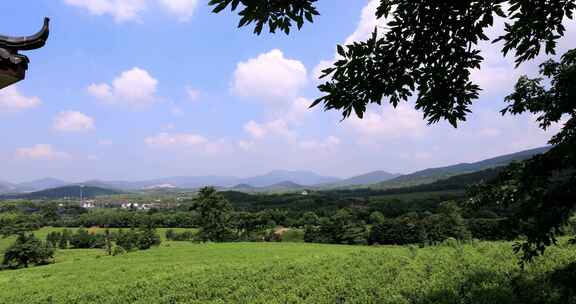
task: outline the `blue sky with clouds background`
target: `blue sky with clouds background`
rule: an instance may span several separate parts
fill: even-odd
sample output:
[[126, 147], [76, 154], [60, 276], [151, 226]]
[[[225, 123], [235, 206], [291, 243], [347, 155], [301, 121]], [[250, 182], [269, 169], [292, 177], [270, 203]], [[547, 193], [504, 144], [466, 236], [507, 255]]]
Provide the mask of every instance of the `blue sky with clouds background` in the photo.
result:
[[[252, 34], [251, 28], [236, 29], [238, 17], [232, 13], [212, 14], [205, 1], [193, 0], [20, 0], [1, 3], [0, 32], [7, 35], [27, 35], [39, 30], [43, 16], [52, 17], [51, 36], [45, 48], [27, 53], [32, 62], [25, 81], [0, 91], [0, 147], [1, 179], [16, 182], [49, 176], [75, 181], [90, 179], [142, 179], [179, 175], [227, 175], [246, 176], [276, 169], [309, 170], [326, 175], [347, 176], [377, 170], [405, 173], [427, 167], [472, 161], [543, 145], [559, 126], [547, 132], [539, 131], [532, 117], [502, 117], [496, 112], [504, 106], [503, 100], [520, 74], [535, 74], [538, 64], [545, 56], [514, 71], [513, 58], [503, 58], [497, 46], [482, 45], [487, 62], [473, 77], [485, 89], [468, 121], [456, 130], [443, 123], [428, 127], [409, 102], [394, 110], [387, 106], [370, 108], [364, 120], [352, 119], [342, 122], [339, 113], [305, 108], [318, 95], [315, 77], [320, 68], [335, 58], [335, 44], [366, 38], [374, 26], [384, 24], [373, 17], [376, 1], [321, 0], [317, 5], [322, 14], [315, 22], [290, 35]], [[559, 48], [559, 53], [575, 46], [576, 32], [575, 22], [566, 22], [568, 31]], [[499, 21], [492, 31], [493, 37], [502, 31], [502, 25]]]

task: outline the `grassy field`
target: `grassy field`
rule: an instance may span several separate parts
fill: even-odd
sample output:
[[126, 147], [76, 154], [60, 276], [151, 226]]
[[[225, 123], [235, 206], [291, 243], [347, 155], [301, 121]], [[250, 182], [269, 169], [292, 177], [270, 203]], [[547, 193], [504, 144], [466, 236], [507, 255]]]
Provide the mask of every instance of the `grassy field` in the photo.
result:
[[288, 243], [252, 243], [196, 244], [184, 242], [164, 242], [161, 247], [115, 257], [105, 256], [103, 250], [58, 250], [55, 264], [46, 266], [0, 272], [0, 303], [233, 303], [573, 303], [560, 301], [570, 295], [555, 287], [559, 277], [569, 281], [574, 269], [560, 270], [576, 260], [576, 248], [565, 243], [552, 249], [541, 259], [521, 272], [511, 251], [511, 243], [495, 242], [478, 242], [464, 245], [452, 244], [421, 248], [413, 246], [387, 246], [379, 247], [324, 245]]

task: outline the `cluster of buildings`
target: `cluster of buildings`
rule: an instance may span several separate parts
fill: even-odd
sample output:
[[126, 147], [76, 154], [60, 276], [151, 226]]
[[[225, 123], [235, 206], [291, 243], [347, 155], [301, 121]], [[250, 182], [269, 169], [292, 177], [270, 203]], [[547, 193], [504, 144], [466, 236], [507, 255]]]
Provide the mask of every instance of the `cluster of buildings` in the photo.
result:
[[107, 201], [85, 200], [81, 202], [81, 207], [86, 209], [105, 208], [119, 208], [129, 210], [145, 210], [156, 209], [167, 208], [174, 207], [169, 204], [164, 204], [159, 202], [149, 203], [143, 203], [124, 201], [117, 201], [113, 202]]

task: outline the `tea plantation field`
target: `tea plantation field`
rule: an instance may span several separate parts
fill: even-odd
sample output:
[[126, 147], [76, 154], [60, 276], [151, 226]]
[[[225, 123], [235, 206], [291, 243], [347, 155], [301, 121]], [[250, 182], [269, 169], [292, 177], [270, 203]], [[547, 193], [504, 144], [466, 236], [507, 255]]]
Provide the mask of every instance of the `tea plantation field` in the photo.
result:
[[46, 266], [0, 272], [0, 303], [262, 303], [574, 303], [564, 301], [575, 295], [573, 289], [561, 286], [574, 286], [574, 262], [576, 258], [576, 247], [564, 243], [551, 249], [543, 259], [521, 271], [513, 258], [511, 243], [479, 242], [464, 245], [452, 244], [421, 248], [413, 246], [385, 246], [381, 247], [322, 245], [299, 243], [252, 243], [196, 244], [184, 242], [165, 242], [158, 248], [114, 257], [106, 256], [102, 250], [58, 250], [55, 264]]

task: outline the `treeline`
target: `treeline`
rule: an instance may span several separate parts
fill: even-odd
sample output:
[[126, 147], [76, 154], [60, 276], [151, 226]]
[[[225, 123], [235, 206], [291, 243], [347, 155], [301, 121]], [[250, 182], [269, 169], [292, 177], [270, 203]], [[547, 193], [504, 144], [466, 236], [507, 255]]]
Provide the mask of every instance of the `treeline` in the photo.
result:
[[[439, 194], [408, 199], [393, 198], [386, 196], [351, 197], [335, 199], [331, 204], [327, 195], [313, 193], [307, 196], [296, 194], [272, 195], [252, 195], [233, 192], [218, 192], [212, 188], [204, 188], [192, 201], [184, 202], [174, 209], [154, 209], [146, 211], [113, 209], [99, 209], [87, 210], [77, 206], [35, 203], [3, 204], [0, 208], [0, 233], [5, 235], [20, 230], [30, 231], [44, 226], [75, 227], [131, 228], [145, 226], [176, 228], [200, 228], [196, 241], [252, 241], [277, 240], [278, 236], [273, 233], [276, 226], [296, 228], [305, 232], [305, 240], [309, 242], [347, 244], [400, 244], [440, 242], [448, 238], [463, 239], [504, 240], [513, 239], [522, 234], [523, 228], [508, 219], [515, 212], [512, 208], [496, 204], [479, 208], [466, 208], [461, 197], [450, 194]], [[172, 239], [192, 240], [190, 235], [183, 236], [175, 235]], [[292, 203], [302, 208], [280, 208]], [[251, 198], [256, 200], [248, 203]]]
[[123, 230], [112, 232], [107, 228], [103, 234], [81, 228], [74, 231], [65, 229], [60, 232], [55, 231], [47, 234], [45, 241], [40, 240], [32, 233], [22, 231], [18, 232], [17, 237], [14, 243], [6, 249], [2, 262], [0, 265], [0, 270], [7, 269], [13, 269], [22, 267], [26, 268], [30, 265], [46, 265], [54, 262], [54, 253], [56, 248], [63, 249], [102, 249], [106, 250], [107, 254], [115, 256], [131, 251], [138, 250], [146, 250], [161, 244], [161, 240], [155, 229], [151, 226], [146, 226], [137, 229]]
[[49, 233], [46, 237], [46, 241], [54, 247], [62, 249], [96, 249], [94, 248], [106, 249], [110, 255], [116, 255], [121, 252], [131, 251], [136, 249], [145, 250], [161, 244], [161, 239], [154, 228], [150, 227], [144, 227], [136, 229], [134, 228], [127, 230], [120, 230], [111, 232], [108, 228], [102, 234], [82, 228], [77, 229], [75, 232], [65, 229], [60, 232], [55, 231]]
[[473, 235], [461, 215], [460, 209], [454, 201], [441, 204], [437, 214], [410, 213], [394, 218], [387, 218], [381, 213], [377, 211], [371, 214], [369, 223], [357, 219], [347, 210], [341, 210], [331, 217], [327, 218], [318, 218], [312, 212], [306, 215], [308, 222], [305, 229], [305, 241], [317, 243], [356, 244], [393, 244], [398, 245], [422, 243], [437, 243], [452, 238], [460, 240], [471, 239]]

